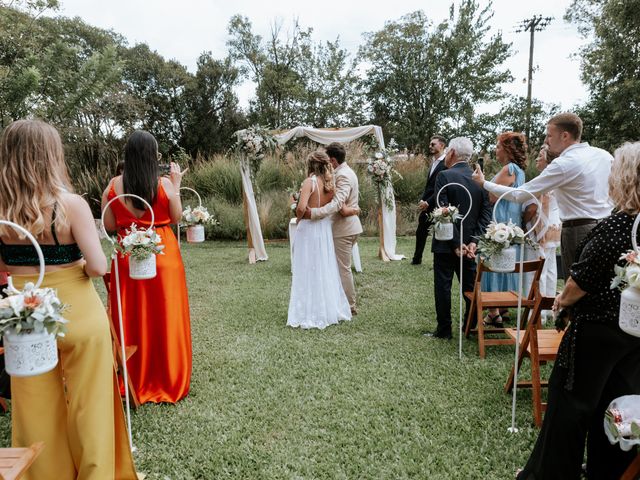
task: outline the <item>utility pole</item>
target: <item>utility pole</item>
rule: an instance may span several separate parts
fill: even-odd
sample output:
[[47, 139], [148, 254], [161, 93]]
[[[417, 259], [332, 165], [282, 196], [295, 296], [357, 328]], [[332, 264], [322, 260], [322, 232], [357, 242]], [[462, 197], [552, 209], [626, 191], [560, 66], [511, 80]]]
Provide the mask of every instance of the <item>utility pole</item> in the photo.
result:
[[532, 81], [533, 65], [534, 37], [536, 31], [542, 31], [553, 19], [553, 17], [543, 17], [540, 15], [534, 15], [533, 17], [524, 20], [517, 26], [516, 33], [530, 31], [529, 62], [528, 75], [527, 98], [526, 121], [526, 131], [527, 141], [530, 142], [531, 122]]

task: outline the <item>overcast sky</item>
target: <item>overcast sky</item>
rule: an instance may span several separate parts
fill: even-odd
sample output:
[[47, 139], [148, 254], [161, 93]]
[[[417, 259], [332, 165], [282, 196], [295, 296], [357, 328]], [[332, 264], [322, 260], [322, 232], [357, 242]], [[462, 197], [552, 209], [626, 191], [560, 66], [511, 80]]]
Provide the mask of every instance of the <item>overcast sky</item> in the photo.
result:
[[[421, 0], [394, 0], [383, 2], [337, 0], [311, 1], [297, 0], [152, 0], [62, 0], [60, 14], [73, 17], [78, 16], [93, 25], [115, 31], [125, 36], [131, 45], [142, 41], [168, 59], [176, 59], [193, 72], [198, 55], [204, 51], [211, 51], [216, 58], [226, 57], [227, 25], [232, 15], [241, 14], [249, 18], [256, 34], [267, 36], [274, 21], [279, 20], [288, 28], [296, 16], [302, 28], [313, 27], [313, 41], [335, 40], [338, 36], [342, 46], [354, 54], [363, 42], [362, 32], [379, 31], [387, 21], [397, 19], [407, 13], [422, 9], [433, 22], [437, 23], [447, 17], [451, 1]], [[533, 96], [545, 102], [559, 103], [566, 110], [586, 99], [587, 93], [579, 78], [579, 60], [571, 57], [584, 42], [579, 36], [574, 26], [564, 22], [562, 17], [571, 0], [494, 0], [493, 5], [495, 13], [491, 22], [494, 28], [503, 32], [505, 41], [512, 42], [514, 55], [506, 62], [515, 80], [504, 88], [508, 92], [525, 96], [529, 45], [529, 33], [515, 33], [518, 22], [537, 14], [556, 18], [546, 29], [535, 36], [534, 66], [539, 67], [534, 74]], [[242, 105], [246, 106], [253, 93], [253, 85], [246, 83], [237, 90]], [[486, 5], [486, 0], [480, 0], [481, 5]]]

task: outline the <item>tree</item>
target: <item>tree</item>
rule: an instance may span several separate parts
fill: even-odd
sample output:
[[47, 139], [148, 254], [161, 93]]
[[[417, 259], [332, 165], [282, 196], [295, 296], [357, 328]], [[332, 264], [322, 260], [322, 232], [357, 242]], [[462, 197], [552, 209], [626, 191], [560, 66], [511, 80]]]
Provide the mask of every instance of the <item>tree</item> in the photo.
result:
[[365, 34], [365, 45], [360, 48], [360, 58], [370, 66], [363, 83], [374, 122], [381, 125], [390, 136], [413, 150], [426, 150], [430, 136], [437, 133], [453, 134], [467, 134], [479, 129], [478, 120], [486, 121], [486, 115], [480, 119], [476, 114], [477, 104], [495, 101], [505, 97], [500, 85], [512, 79], [509, 71], [501, 67], [510, 53], [510, 45], [504, 42], [500, 33], [488, 37], [489, 29], [488, 23], [492, 15], [489, 5], [481, 10], [474, 0], [463, 0], [457, 8], [452, 4], [448, 19], [434, 27], [423, 11], [417, 11], [385, 24], [382, 30]]
[[566, 12], [565, 19], [574, 22], [585, 37], [593, 37], [592, 41], [581, 49], [582, 64], [581, 78], [590, 91], [589, 101], [577, 110], [585, 125], [584, 139], [606, 149], [613, 149], [625, 141], [632, 141], [640, 139], [640, 13], [640, 0], [574, 0]]
[[350, 59], [348, 52], [340, 47], [339, 38], [332, 42], [314, 44], [311, 39], [312, 29], [302, 29], [296, 20], [292, 29], [286, 36], [280, 23], [274, 23], [268, 41], [252, 32], [252, 26], [248, 19], [237, 15], [232, 18], [229, 24], [230, 39], [228, 43], [232, 59], [240, 63], [240, 73], [256, 83], [256, 94], [250, 103], [249, 117], [251, 121], [277, 128], [287, 128], [301, 124], [319, 127], [339, 126], [363, 119], [361, 102], [357, 93], [358, 82], [355, 60]]
[[238, 106], [238, 99], [233, 89], [239, 82], [239, 70], [234, 67], [230, 58], [223, 60], [215, 60], [208, 51], [199, 57], [195, 77], [187, 86], [185, 93], [185, 104], [187, 109], [186, 128], [180, 144], [194, 157], [197, 153], [208, 154], [222, 151], [230, 147], [233, 140], [232, 135], [235, 131], [246, 126], [246, 121]]
[[[526, 124], [527, 98], [521, 96], [517, 97], [513, 96], [503, 103], [502, 107], [498, 115], [500, 131], [509, 131], [525, 132], [526, 128]], [[546, 125], [549, 119], [554, 115], [559, 112], [560, 108], [557, 104], [550, 104], [542, 102], [537, 99], [532, 99], [531, 108], [531, 128], [530, 137], [528, 141], [530, 148], [533, 149], [541, 146], [544, 140], [546, 133]]]

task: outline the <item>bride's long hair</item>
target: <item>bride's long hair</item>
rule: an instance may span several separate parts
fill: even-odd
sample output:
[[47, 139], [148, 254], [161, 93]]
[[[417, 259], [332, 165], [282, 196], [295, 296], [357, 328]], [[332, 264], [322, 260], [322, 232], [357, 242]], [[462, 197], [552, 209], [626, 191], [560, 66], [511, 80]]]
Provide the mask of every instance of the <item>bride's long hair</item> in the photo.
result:
[[313, 174], [324, 177], [324, 189], [326, 193], [331, 192], [335, 189], [334, 176], [334, 171], [327, 154], [322, 151], [316, 151], [309, 154], [307, 158], [308, 170], [308, 175]]

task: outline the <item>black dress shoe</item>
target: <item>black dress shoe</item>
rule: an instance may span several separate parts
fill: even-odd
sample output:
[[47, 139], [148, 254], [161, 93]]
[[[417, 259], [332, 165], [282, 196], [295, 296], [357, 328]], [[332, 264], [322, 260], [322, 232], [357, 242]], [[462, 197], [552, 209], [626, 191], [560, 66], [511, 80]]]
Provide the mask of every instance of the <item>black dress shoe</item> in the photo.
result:
[[452, 334], [450, 333], [444, 333], [436, 331], [432, 332], [428, 332], [423, 334], [423, 336], [428, 337], [451, 340], [452, 338]]
[[421, 265], [421, 260], [412, 259], [411, 264], [412, 265]]

